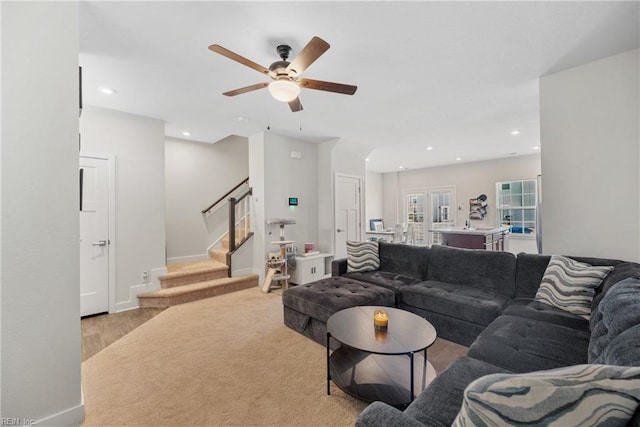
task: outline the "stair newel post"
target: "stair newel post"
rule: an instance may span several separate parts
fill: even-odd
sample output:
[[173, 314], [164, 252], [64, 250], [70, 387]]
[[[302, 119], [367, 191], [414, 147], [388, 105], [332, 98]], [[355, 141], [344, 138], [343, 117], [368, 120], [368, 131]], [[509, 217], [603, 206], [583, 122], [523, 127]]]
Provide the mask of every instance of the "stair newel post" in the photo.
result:
[[235, 231], [236, 215], [236, 199], [232, 197], [229, 200], [229, 230], [228, 234], [229, 240], [229, 250], [227, 254], [227, 264], [229, 268], [229, 271], [231, 271], [231, 255], [236, 248], [236, 235]]

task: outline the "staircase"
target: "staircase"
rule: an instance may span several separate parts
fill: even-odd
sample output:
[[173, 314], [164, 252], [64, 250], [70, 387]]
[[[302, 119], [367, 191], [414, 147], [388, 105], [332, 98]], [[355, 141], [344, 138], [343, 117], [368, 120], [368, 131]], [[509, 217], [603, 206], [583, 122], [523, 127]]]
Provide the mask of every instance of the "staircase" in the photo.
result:
[[[140, 294], [138, 298], [140, 307], [151, 307], [162, 308], [258, 286], [258, 275], [254, 274], [237, 277], [230, 277], [232, 258], [231, 254], [244, 243], [252, 237], [248, 204], [251, 187], [241, 197], [228, 199], [229, 209], [228, 221], [229, 225], [229, 232], [217, 240], [217, 244], [221, 245], [221, 249], [213, 249], [216, 243], [209, 249], [209, 259], [201, 261], [168, 265], [166, 275], [159, 277], [161, 288], [157, 290]], [[224, 196], [201, 213], [205, 215], [216, 206], [221, 203], [237, 189], [248, 182], [248, 178], [231, 190]]]
[[258, 286], [258, 275], [250, 275], [232, 278], [228, 276], [228, 268], [226, 264], [212, 259], [196, 262], [175, 264], [167, 266], [168, 274], [160, 277], [161, 289], [137, 295], [140, 307], [151, 307], [162, 308], [224, 294], [240, 290]]

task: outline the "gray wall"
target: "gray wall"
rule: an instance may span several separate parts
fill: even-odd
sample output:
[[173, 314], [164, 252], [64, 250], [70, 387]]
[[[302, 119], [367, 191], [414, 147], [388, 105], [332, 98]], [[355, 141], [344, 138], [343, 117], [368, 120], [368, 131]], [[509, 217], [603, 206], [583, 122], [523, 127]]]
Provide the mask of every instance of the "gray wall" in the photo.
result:
[[640, 262], [640, 208], [639, 91], [639, 62], [638, 49], [543, 77], [540, 82], [543, 208], [543, 252], [610, 257]]
[[318, 170], [319, 228], [318, 240], [320, 250], [329, 253], [346, 253], [346, 248], [335, 248], [334, 235], [335, 226], [334, 221], [335, 214], [334, 195], [335, 177], [336, 173], [360, 177], [363, 184], [361, 206], [362, 237], [364, 237], [366, 200], [365, 159], [371, 150], [358, 142], [341, 138], [337, 138], [318, 144]]
[[[259, 274], [264, 274], [264, 261], [269, 252], [276, 252], [279, 248], [269, 242], [279, 239], [280, 228], [276, 225], [267, 225], [266, 221], [271, 218], [291, 218], [296, 220], [296, 225], [285, 225], [286, 240], [293, 240], [301, 253], [305, 242], [318, 242], [318, 203], [317, 190], [318, 186], [317, 145], [272, 133], [260, 133], [249, 138], [249, 172], [254, 191], [253, 196], [255, 219], [254, 262]], [[288, 206], [288, 197], [298, 197], [300, 204], [296, 207]], [[299, 153], [301, 158], [291, 158], [292, 151]]]
[[78, 425], [84, 417], [84, 406], [81, 399], [80, 356], [79, 216], [78, 211], [78, 14], [76, 3], [32, 2], [1, 2], [0, 6], [2, 50], [1, 130], [2, 154], [0, 165], [1, 197], [0, 281], [1, 285], [0, 312], [0, 414], [2, 418], [25, 418], [51, 425]]
[[116, 249], [116, 307], [118, 311], [138, 306], [137, 294], [151, 289], [156, 285], [142, 282], [142, 271], [149, 271], [153, 277], [165, 269], [165, 201], [164, 159], [165, 147], [164, 122], [158, 120], [111, 110], [88, 106], [84, 109], [80, 122], [83, 152], [114, 154], [115, 159]]
[[219, 219], [218, 224], [222, 224], [219, 230], [210, 230], [200, 211], [207, 207], [248, 176], [248, 138], [231, 136], [214, 144], [202, 143], [170, 138], [166, 140], [166, 154], [165, 169], [167, 257], [168, 263], [208, 258], [207, 248], [228, 229], [226, 205], [223, 214]]

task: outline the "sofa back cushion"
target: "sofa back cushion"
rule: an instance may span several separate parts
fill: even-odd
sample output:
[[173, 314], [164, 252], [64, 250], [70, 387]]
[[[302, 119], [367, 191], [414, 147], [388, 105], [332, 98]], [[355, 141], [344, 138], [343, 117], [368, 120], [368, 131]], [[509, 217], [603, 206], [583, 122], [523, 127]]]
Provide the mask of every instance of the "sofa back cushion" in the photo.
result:
[[516, 297], [521, 298], [534, 298], [536, 294], [548, 264], [552, 256], [521, 253], [517, 255], [516, 288]]
[[427, 276], [427, 269], [430, 252], [429, 247], [379, 242], [379, 251], [380, 265], [379, 270], [422, 280], [426, 280]]
[[[599, 305], [601, 301], [612, 287], [623, 280], [629, 278], [635, 278], [640, 279], [640, 264], [631, 262], [622, 262], [615, 265], [614, 269], [606, 277], [600, 287], [596, 289], [596, 293], [593, 299], [592, 306], [592, 313], [596, 313]], [[590, 328], [593, 331], [596, 321], [592, 315]]]
[[601, 301], [597, 309], [592, 316], [594, 321], [589, 344], [588, 355], [588, 363], [621, 364], [624, 358], [624, 364], [640, 365], [640, 348], [636, 347], [640, 330], [632, 329], [640, 324], [640, 279], [634, 278], [627, 278], [612, 286]]
[[474, 287], [508, 297], [513, 297], [515, 292], [516, 258], [513, 254], [506, 252], [453, 248], [448, 246], [434, 245], [431, 249], [427, 271], [427, 279], [431, 280]]

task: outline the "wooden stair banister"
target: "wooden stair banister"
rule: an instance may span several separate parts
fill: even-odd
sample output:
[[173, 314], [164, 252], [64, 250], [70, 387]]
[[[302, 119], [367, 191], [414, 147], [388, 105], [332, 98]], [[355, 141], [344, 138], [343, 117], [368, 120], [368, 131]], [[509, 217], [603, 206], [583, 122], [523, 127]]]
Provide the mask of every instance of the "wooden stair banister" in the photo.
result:
[[203, 215], [207, 213], [216, 206], [220, 203], [222, 202], [230, 195], [244, 184], [249, 182], [249, 176], [242, 181], [236, 185], [208, 207], [200, 212], [203, 214]]

